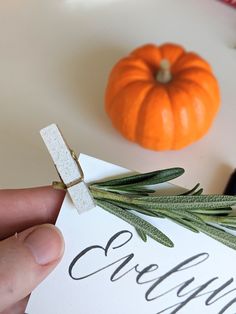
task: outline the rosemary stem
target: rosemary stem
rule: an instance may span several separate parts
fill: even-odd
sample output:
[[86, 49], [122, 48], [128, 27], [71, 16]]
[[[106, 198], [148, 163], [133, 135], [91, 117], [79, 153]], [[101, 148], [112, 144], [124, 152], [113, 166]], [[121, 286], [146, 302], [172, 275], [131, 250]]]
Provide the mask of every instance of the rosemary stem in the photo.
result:
[[123, 195], [106, 191], [99, 189], [95, 188], [97, 187], [90, 186], [90, 190], [92, 194], [95, 199], [101, 199], [112, 200], [119, 201], [125, 203], [132, 203], [132, 198], [128, 196]]

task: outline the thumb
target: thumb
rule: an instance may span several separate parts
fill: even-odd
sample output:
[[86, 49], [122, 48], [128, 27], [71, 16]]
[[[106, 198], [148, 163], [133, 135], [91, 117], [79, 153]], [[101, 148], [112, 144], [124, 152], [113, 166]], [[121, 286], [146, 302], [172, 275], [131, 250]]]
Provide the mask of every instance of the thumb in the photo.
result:
[[0, 242], [0, 312], [28, 295], [54, 268], [60, 260], [64, 251], [64, 243], [63, 238], [59, 230], [54, 225], [45, 224], [28, 229], [7, 239]]

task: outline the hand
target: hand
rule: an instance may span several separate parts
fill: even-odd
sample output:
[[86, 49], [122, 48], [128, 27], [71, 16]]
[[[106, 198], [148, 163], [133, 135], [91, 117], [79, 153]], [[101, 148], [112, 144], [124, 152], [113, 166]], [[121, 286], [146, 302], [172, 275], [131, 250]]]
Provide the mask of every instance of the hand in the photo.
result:
[[52, 225], [55, 221], [65, 194], [63, 191], [59, 191], [49, 187], [38, 188], [19, 190], [0, 190], [0, 314], [23, 314], [27, 303], [27, 297], [32, 291], [55, 267], [59, 263], [64, 251], [64, 244], [62, 236], [60, 232], [56, 227]]

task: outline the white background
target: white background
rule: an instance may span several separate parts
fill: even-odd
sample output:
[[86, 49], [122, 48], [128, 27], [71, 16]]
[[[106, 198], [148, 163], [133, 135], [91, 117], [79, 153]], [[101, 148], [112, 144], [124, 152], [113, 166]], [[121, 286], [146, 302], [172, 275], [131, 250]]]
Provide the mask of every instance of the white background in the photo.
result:
[[[0, 163], [0, 187], [22, 187], [48, 184], [57, 177], [49, 156], [38, 133], [40, 129], [53, 122], [59, 125], [68, 141], [75, 151], [85, 153], [137, 171], [148, 171], [163, 167], [181, 166], [186, 169], [186, 174], [176, 182], [180, 185], [190, 187], [200, 180], [206, 192], [221, 193], [230, 174], [236, 165], [236, 144], [235, 140], [236, 128], [236, 49], [232, 49], [236, 42], [236, 10], [214, 0], [78, 0], [57, 1], [51, 0], [9, 0], [0, 2]], [[108, 74], [114, 63], [137, 46], [150, 42], [158, 44], [170, 41], [184, 45], [187, 49], [196, 51], [210, 62], [220, 83], [222, 96], [222, 107], [211, 130], [203, 140], [180, 151], [164, 152], [155, 152], [144, 149], [124, 139], [112, 126], [104, 111], [103, 97]]]

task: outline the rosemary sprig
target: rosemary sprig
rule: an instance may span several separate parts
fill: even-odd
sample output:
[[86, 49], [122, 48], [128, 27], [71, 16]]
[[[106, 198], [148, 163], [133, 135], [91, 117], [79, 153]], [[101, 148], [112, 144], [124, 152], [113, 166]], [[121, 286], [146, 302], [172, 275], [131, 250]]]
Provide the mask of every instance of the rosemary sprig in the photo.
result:
[[158, 218], [166, 218], [184, 227], [193, 232], [202, 232], [231, 248], [236, 249], [236, 237], [224, 230], [236, 230], [236, 216], [232, 215], [232, 207], [236, 205], [236, 196], [216, 195], [202, 195], [203, 190], [199, 184], [184, 193], [177, 195], [159, 195], [153, 186], [161, 183], [166, 182], [178, 177], [184, 173], [183, 168], [171, 168], [147, 173], [121, 177], [116, 179], [92, 183], [89, 188], [96, 202], [100, 207], [124, 220], [134, 226], [138, 234], [143, 241], [147, 241], [147, 236], [168, 247], [172, 247], [173, 243], [165, 234], [135, 213]]

